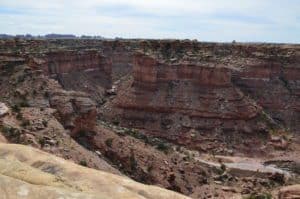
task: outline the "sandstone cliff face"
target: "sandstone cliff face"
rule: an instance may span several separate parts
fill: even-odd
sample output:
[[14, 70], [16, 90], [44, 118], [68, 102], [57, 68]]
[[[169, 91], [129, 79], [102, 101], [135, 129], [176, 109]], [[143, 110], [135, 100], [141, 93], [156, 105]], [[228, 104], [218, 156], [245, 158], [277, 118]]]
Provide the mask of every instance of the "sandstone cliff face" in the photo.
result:
[[134, 51], [134, 46], [129, 42], [108, 41], [103, 41], [103, 42], [100, 48], [105, 56], [110, 58], [112, 63], [111, 67], [112, 73], [111, 72], [113, 81], [117, 81], [118, 80], [124, 76], [131, 74], [134, 60], [134, 55], [133, 57]]
[[[175, 142], [200, 149], [203, 142], [203, 137], [210, 137], [209, 139], [223, 140], [232, 147], [237, 147], [238, 143], [243, 143], [253, 140], [265, 140], [257, 137], [267, 138], [269, 133], [283, 128], [288, 132], [298, 133], [299, 117], [299, 65], [298, 46], [269, 45], [259, 44], [252, 45], [242, 44], [225, 44], [201, 43], [186, 41], [150, 41], [139, 42], [139, 52], [135, 53], [134, 60], [132, 78], [120, 87], [116, 98], [112, 104], [108, 104], [109, 109], [103, 108], [104, 117], [119, 121], [123, 125], [142, 129], [153, 135], [166, 138]], [[261, 145], [257, 143], [247, 143], [247, 145]], [[190, 133], [191, 129], [195, 129], [197, 133]]]
[[162, 199], [183, 199], [188, 197], [158, 187], [140, 184], [128, 178], [112, 174], [83, 167], [46, 153], [33, 148], [20, 145], [4, 144], [0, 144], [0, 188], [1, 198], [6, 199], [10, 198], [14, 199], [23, 198], [38, 199], [42, 197], [47, 198], [76, 198], [85, 199], [90, 198], [133, 199], [137, 198]]
[[54, 51], [47, 52], [40, 57], [29, 57], [29, 65], [35, 68], [38, 67], [43, 70], [47, 74], [51, 75], [56, 74], [61, 74], [70, 73], [76, 71], [97, 70], [101, 70], [109, 76], [111, 72], [111, 67], [107, 63], [105, 59], [98, 51], [94, 50], [82, 50], [78, 51], [70, 50], [58, 50]]
[[290, 64], [285, 65], [277, 62], [263, 62], [252, 65], [247, 65], [242, 70], [235, 73], [233, 81], [244, 93], [250, 95], [258, 104], [264, 108], [264, 110], [270, 114], [274, 120], [293, 131], [294, 132], [299, 132], [300, 115], [299, 108], [299, 93], [300, 67], [294, 67]]
[[137, 55], [133, 71], [134, 82], [133, 83], [134, 88], [131, 97], [129, 92], [123, 93], [130, 95], [126, 97], [122, 95], [119, 105], [120, 107], [152, 111], [159, 112], [181, 112], [189, 115], [193, 117], [222, 118], [223, 119], [252, 119], [258, 112], [257, 107], [246, 100], [243, 94], [237, 89], [232, 86], [231, 81], [231, 74], [229, 69], [224, 67], [203, 67], [200, 65], [178, 64], [172, 64], [160, 63], [151, 58], [139, 55]]
[[159, 59], [163, 59], [170, 63], [177, 62], [193, 64], [194, 63], [204, 66], [208, 66], [212, 67], [223, 66], [230, 69], [232, 76], [231, 81], [235, 87], [239, 89], [247, 96], [252, 99], [268, 113], [275, 122], [283, 126], [293, 132], [299, 133], [299, 123], [300, 118], [299, 111], [299, 89], [300, 69], [299, 64], [300, 50], [299, 45], [282, 45], [260, 44], [228, 44], [206, 43], [201, 43], [186, 41], [163, 41], [159, 42], [151, 41], [146, 41], [142, 43], [141, 48], [147, 53], [154, 54]]
[[30, 55], [28, 61], [28, 65], [35, 69], [43, 70], [45, 74], [53, 78], [57, 79], [64, 89], [68, 90], [72, 90], [81, 91], [89, 93], [92, 98], [99, 103], [102, 103], [105, 92], [105, 90], [111, 88], [111, 58], [104, 57], [98, 50], [78, 50], [80, 51], [72, 50], [58, 50], [54, 51], [50, 51], [44, 54], [38, 54], [35, 56]]
[[[169, 133], [160, 133], [161, 136], [171, 139], [177, 142], [186, 142], [181, 137], [188, 133], [190, 128], [197, 129], [202, 133], [212, 134], [217, 132], [221, 134], [227, 132], [234, 133], [242, 132], [253, 133], [265, 129], [263, 122], [261, 127], [254, 125], [261, 113], [261, 107], [257, 106], [253, 101], [249, 99], [236, 87], [231, 83], [231, 68], [219, 66], [215, 67], [208, 67], [199, 65], [184, 63], [169, 64], [169, 63], [160, 62], [153, 58], [145, 55], [137, 54], [135, 58], [135, 64], [133, 68], [133, 81], [131, 85], [119, 93], [115, 101], [115, 106], [121, 109], [120, 117], [125, 123], [135, 127], [146, 129], [150, 131], [165, 132]], [[196, 143], [197, 136], [193, 139]]]

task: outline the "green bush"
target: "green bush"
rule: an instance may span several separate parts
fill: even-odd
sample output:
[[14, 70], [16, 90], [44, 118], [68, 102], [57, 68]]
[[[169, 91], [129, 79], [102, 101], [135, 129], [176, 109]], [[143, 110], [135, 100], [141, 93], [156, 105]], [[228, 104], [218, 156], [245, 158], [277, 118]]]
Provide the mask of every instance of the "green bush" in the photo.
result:
[[18, 129], [11, 127], [6, 126], [2, 126], [1, 129], [1, 130], [3, 133], [5, 137], [12, 138], [17, 138], [19, 137], [21, 133], [20, 133], [19, 129]]
[[112, 146], [113, 138], [108, 138], [105, 142], [105, 144], [109, 147], [111, 147]]
[[48, 125], [48, 121], [44, 120], [43, 119], [42, 123], [46, 128]]
[[36, 96], [37, 94], [37, 92], [34, 88], [33, 92], [33, 96]]
[[20, 102], [19, 105], [21, 107], [29, 107], [29, 103], [25, 100], [24, 100]]
[[130, 163], [131, 171], [136, 171], [138, 164], [135, 158], [133, 152], [130, 157]]
[[42, 137], [40, 137], [38, 141], [39, 141], [39, 144], [43, 147], [46, 143], [45, 139]]
[[157, 145], [157, 149], [162, 151], [167, 152], [169, 150], [169, 146], [166, 144], [162, 142], [161, 142]]
[[45, 91], [44, 96], [45, 98], [49, 98], [50, 95], [48, 91]]
[[23, 120], [23, 115], [20, 113], [18, 113], [16, 117], [18, 120]]
[[115, 126], [118, 126], [120, 124], [119, 120], [115, 118], [112, 122]]
[[220, 168], [223, 172], [223, 174], [226, 170], [226, 165], [222, 163], [221, 162], [221, 167]]
[[20, 106], [18, 105], [13, 105], [12, 108], [13, 113], [14, 112], [18, 112], [16, 113], [20, 112]]
[[21, 124], [22, 127], [26, 127], [30, 125], [30, 124], [29, 120], [23, 120]]
[[82, 160], [78, 163], [82, 166], [88, 167], [87, 166], [87, 162], [84, 160]]
[[243, 199], [272, 199], [272, 195], [269, 193], [256, 193], [254, 194], [254, 193], [249, 196]]

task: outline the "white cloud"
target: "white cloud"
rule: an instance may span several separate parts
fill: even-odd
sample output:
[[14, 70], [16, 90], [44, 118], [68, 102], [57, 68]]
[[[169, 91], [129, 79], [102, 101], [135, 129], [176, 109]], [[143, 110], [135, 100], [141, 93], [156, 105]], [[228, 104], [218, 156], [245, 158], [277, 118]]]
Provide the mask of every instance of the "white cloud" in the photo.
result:
[[33, 0], [0, 0], [0, 28], [2, 32], [15, 34], [22, 33], [43, 34], [53, 32], [61, 33], [88, 34], [94, 35], [98, 34], [110, 37], [120, 36], [125, 37], [175, 38], [196, 38], [202, 40], [229, 41], [234, 39], [238, 40], [249, 41], [300, 42], [300, 27], [300, 3], [296, 0], [288, 0], [284, 1], [276, 0], [216, 0], [212, 1], [206, 0], [107, 0], [43, 0], [39, 1]]

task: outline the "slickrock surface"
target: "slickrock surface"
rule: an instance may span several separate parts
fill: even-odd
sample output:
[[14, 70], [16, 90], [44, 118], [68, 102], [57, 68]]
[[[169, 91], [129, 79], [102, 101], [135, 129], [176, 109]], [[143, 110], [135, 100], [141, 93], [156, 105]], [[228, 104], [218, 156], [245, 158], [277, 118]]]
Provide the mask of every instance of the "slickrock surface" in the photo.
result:
[[83, 167], [46, 153], [33, 148], [20, 145], [6, 144], [0, 144], [0, 185], [1, 199], [5, 199], [26, 198], [30, 199], [49, 198], [88, 198], [131, 199], [181, 199], [188, 198], [177, 193], [153, 186], [145, 185], [136, 182], [128, 178], [115, 175]]

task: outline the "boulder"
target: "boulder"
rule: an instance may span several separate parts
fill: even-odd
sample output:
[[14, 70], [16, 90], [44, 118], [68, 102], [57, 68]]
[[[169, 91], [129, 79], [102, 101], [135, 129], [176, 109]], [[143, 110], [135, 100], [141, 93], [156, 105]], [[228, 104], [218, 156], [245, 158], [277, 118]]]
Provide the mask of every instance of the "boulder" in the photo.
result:
[[4, 116], [4, 115], [8, 114], [9, 110], [9, 109], [5, 104], [0, 102], [0, 117]]
[[97, 114], [96, 105], [85, 93], [72, 91], [67, 91], [59, 90], [52, 93], [50, 99], [50, 103], [51, 107], [57, 109], [59, 114], [59, 120], [64, 126], [66, 128], [70, 129], [72, 133], [72, 136], [76, 136], [79, 131], [93, 131], [96, 122], [96, 118]]

